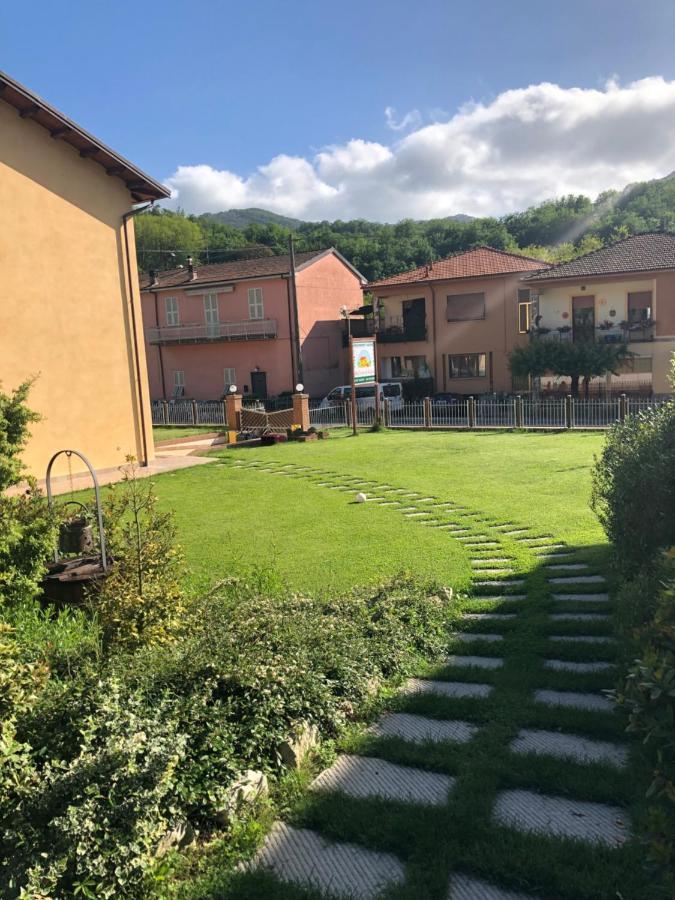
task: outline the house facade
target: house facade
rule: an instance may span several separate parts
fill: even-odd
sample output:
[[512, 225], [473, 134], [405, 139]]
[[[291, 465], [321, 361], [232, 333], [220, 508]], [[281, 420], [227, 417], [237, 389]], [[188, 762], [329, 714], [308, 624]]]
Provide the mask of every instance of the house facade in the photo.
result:
[[[671, 392], [668, 377], [672, 355], [675, 351], [675, 234], [659, 233], [638, 234], [569, 262], [552, 267], [546, 271], [529, 276], [524, 280], [531, 292], [529, 315], [534, 340], [626, 342], [635, 356], [624, 363], [620, 372], [595, 381], [617, 391], [635, 391], [660, 394]], [[542, 387], [554, 387], [565, 379], [542, 378]]]
[[521, 282], [522, 275], [545, 268], [547, 263], [488, 247], [479, 247], [407, 272], [370, 283], [366, 289], [374, 294], [380, 373], [381, 379], [426, 379], [432, 392], [450, 392], [468, 395], [511, 390], [513, 386], [508, 364], [508, 354], [513, 347], [527, 341], [527, 328], [523, 328], [521, 303], [529, 300], [529, 288]]
[[293, 274], [289, 255], [196, 266], [148, 275], [142, 281], [142, 304], [151, 399], [195, 398], [200, 400], [219, 399], [233, 384], [246, 396], [264, 399], [292, 390], [299, 381], [311, 396], [324, 396], [333, 387], [343, 383], [346, 376], [346, 360], [342, 338], [341, 306], [360, 306], [364, 278], [333, 248], [296, 254]]
[[[75, 449], [87, 455], [96, 469], [115, 468], [131, 454], [144, 465], [154, 456], [132, 216], [133, 205], [169, 196], [167, 190], [12, 78], [0, 72], [0, 244], [3, 268], [0, 310], [0, 382], [5, 392], [34, 377], [28, 404], [40, 414], [23, 458], [35, 476], [43, 477], [50, 457], [59, 449]], [[73, 471], [81, 471], [82, 465], [73, 457]], [[67, 471], [64, 462], [54, 474]]]

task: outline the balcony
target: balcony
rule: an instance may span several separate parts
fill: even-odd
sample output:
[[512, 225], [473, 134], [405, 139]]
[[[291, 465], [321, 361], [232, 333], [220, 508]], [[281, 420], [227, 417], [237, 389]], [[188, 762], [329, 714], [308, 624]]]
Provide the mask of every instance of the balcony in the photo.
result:
[[185, 344], [206, 343], [222, 341], [244, 341], [273, 339], [277, 337], [277, 322], [273, 319], [263, 319], [259, 320], [247, 320], [236, 322], [227, 322], [212, 324], [197, 324], [147, 328], [147, 337], [150, 344]]
[[403, 342], [426, 341], [427, 337], [426, 321], [424, 319], [417, 321], [411, 321], [402, 316], [400, 317], [387, 317], [380, 320], [377, 340], [381, 343]]
[[570, 326], [564, 326], [550, 329], [542, 326], [530, 330], [529, 334], [532, 340], [540, 340], [560, 342], [580, 342], [592, 340], [598, 343], [629, 343], [653, 341], [654, 337], [656, 322], [652, 320], [647, 322], [629, 323], [623, 322], [607, 327], [579, 328], [575, 330]]

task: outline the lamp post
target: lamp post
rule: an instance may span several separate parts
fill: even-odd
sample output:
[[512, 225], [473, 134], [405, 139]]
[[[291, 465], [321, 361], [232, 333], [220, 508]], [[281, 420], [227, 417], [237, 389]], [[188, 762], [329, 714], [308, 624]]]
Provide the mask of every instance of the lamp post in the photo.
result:
[[357, 436], [357, 409], [355, 387], [353, 346], [351, 332], [351, 322], [349, 310], [347, 306], [341, 306], [340, 313], [347, 323], [348, 337], [349, 359], [351, 394], [351, 411], [353, 436]]

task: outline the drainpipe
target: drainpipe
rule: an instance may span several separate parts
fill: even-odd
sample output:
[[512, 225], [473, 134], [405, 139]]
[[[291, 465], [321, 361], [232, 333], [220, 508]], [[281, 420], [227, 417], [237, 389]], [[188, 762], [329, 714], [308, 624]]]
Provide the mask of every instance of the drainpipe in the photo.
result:
[[295, 350], [297, 369], [297, 376], [299, 384], [304, 382], [302, 356], [300, 339], [299, 316], [298, 311], [295, 256], [293, 240], [293, 236], [289, 235], [290, 276], [289, 283], [291, 287], [291, 295], [293, 311], [295, 338]]
[[[157, 346], [160, 367], [160, 371], [162, 394], [164, 399], [167, 399], [166, 394], [165, 377], [163, 363], [163, 355], [161, 342]], [[160, 325], [158, 307], [158, 292], [153, 291], [156, 326], [159, 331]]]
[[289, 341], [292, 382], [291, 389], [293, 393], [295, 390], [295, 386], [299, 381], [296, 370], [294, 346], [292, 315], [291, 284], [290, 286], [290, 276], [284, 276], [286, 280], [287, 296], [288, 321], [289, 331]]
[[127, 212], [122, 215], [129, 296], [131, 315], [131, 326], [135, 369], [137, 385], [137, 400], [140, 417], [142, 451], [143, 457], [139, 464], [143, 467], [148, 466], [148, 447], [147, 443], [145, 414], [143, 406], [143, 398], [141, 390], [142, 378], [136, 321], [133, 287], [133, 279], [130, 256], [129, 241], [127, 224], [129, 219], [153, 206], [153, 201], [142, 207], [138, 207]]
[[434, 284], [430, 281], [428, 282], [431, 292], [432, 314], [433, 336], [432, 346], [434, 370], [433, 380], [435, 389], [438, 383], [437, 348], [436, 310], [435, 295]]

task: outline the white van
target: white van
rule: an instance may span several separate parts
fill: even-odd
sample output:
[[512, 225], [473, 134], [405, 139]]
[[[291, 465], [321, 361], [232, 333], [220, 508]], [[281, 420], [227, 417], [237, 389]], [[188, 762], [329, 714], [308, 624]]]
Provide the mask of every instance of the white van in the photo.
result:
[[[391, 409], [401, 409], [403, 405], [402, 383], [398, 382], [379, 383], [379, 395], [381, 404], [385, 399], [389, 400]], [[351, 401], [351, 385], [344, 385], [333, 388], [321, 403], [319, 408], [327, 408], [337, 404]], [[358, 407], [362, 409], [375, 408], [375, 389], [374, 385], [356, 387], [356, 398]]]

